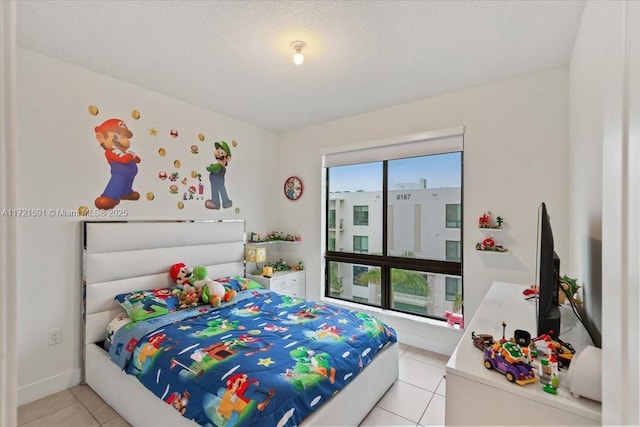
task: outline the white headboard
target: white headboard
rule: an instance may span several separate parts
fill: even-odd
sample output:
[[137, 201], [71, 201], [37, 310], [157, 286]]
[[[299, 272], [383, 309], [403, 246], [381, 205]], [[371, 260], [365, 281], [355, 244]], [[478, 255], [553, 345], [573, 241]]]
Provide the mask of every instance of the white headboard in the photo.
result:
[[245, 220], [169, 220], [164, 221], [119, 221], [113, 222], [83, 221], [82, 226], [83, 270], [82, 274], [83, 306], [83, 356], [85, 345], [104, 340], [106, 326], [121, 309], [114, 299], [115, 295], [129, 291], [167, 287], [172, 283], [168, 273], [173, 263], [182, 262], [189, 266], [205, 265], [211, 278], [234, 275], [245, 276], [244, 250], [245, 244]]

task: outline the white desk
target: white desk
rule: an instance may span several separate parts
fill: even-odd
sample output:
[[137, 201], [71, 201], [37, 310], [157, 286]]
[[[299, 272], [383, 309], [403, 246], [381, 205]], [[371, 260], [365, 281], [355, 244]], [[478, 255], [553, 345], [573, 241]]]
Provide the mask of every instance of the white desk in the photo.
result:
[[[506, 339], [512, 337], [515, 329], [528, 330], [534, 338], [536, 334], [535, 302], [525, 300], [522, 293], [526, 286], [500, 282], [494, 282], [473, 319], [467, 326], [464, 334], [446, 366], [446, 406], [445, 415], [446, 425], [515, 425], [519, 424], [536, 425], [601, 425], [601, 403], [584, 398], [574, 398], [566, 388], [566, 368], [559, 372], [560, 385], [557, 396], [544, 392], [540, 383], [521, 386], [508, 382], [502, 374], [494, 370], [488, 370], [483, 365], [483, 353], [472, 344], [471, 332], [491, 334], [496, 340], [502, 337], [502, 321], [506, 322]], [[561, 308], [561, 339], [572, 344], [578, 353], [591, 343], [588, 335], [571, 310]]]

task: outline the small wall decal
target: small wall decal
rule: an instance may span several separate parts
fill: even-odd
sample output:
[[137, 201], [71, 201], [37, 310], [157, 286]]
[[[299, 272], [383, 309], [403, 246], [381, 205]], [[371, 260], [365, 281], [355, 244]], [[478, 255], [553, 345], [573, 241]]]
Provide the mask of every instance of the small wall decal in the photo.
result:
[[179, 135], [177, 130], [175, 129], [171, 129], [170, 132], [170, 136], [174, 138], [177, 138]]
[[199, 149], [197, 145], [191, 145], [190, 149], [192, 154], [198, 154]]
[[123, 200], [138, 200], [140, 196], [138, 192], [133, 190], [133, 183], [138, 171], [138, 164], [142, 160], [136, 154], [129, 150], [133, 134], [129, 129], [124, 121], [118, 118], [112, 118], [105, 121], [94, 129], [96, 139], [104, 150], [105, 157], [110, 167], [111, 177], [101, 196], [97, 197], [94, 203], [97, 208], [108, 210], [113, 208]]
[[160, 171], [158, 174], [159, 179], [164, 180], [166, 180], [168, 176], [166, 172], [164, 171]]
[[226, 169], [231, 159], [231, 153], [228, 144], [224, 141], [214, 142], [215, 149], [214, 153], [216, 160], [216, 162], [209, 165], [206, 170], [210, 172], [209, 176], [212, 194], [211, 199], [207, 199], [205, 202], [205, 207], [209, 209], [220, 209], [220, 205], [224, 208], [228, 208], [232, 206], [232, 200], [229, 199], [225, 186], [225, 177]]
[[88, 110], [89, 114], [93, 115], [97, 115], [99, 112], [98, 107], [94, 105], [89, 105]]
[[158, 132], [158, 130], [153, 127], [148, 129], [150, 136], [156, 136]]
[[132, 118], [136, 120], [138, 120], [141, 116], [140, 112], [136, 110], [133, 110], [131, 113]]
[[198, 137], [201, 142], [202, 142], [206, 139], [205, 138], [204, 134], [200, 133], [199, 135], [198, 133]]
[[164, 148], [160, 148], [158, 151], [160, 157], [165, 157], [166, 155], [166, 150]]
[[183, 209], [184, 207], [184, 203], [181, 201], [180, 200], [177, 204], [177, 208], [179, 209]]
[[232, 145], [234, 148], [238, 145], [237, 144], [236, 140], [232, 140]]
[[146, 195], [147, 200], [151, 201], [154, 200], [155, 197], [153, 192], [148, 192]]
[[174, 163], [174, 167], [179, 168], [181, 167], [181, 163], [180, 160], [175, 160]]

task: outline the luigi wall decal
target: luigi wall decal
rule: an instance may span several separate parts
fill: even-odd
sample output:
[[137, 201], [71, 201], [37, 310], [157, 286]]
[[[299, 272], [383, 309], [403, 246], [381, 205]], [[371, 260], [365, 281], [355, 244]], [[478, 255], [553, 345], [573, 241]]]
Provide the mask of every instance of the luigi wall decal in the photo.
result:
[[99, 209], [109, 210], [119, 204], [121, 200], [138, 200], [140, 196], [138, 192], [133, 190], [133, 183], [138, 171], [137, 164], [142, 160], [135, 153], [129, 150], [133, 134], [122, 119], [112, 118], [105, 121], [95, 128], [95, 136], [100, 145], [104, 149], [104, 153], [110, 168], [111, 177], [106, 187], [101, 195], [95, 199], [95, 206]]
[[214, 142], [215, 149], [214, 153], [216, 161], [208, 166], [206, 169], [210, 172], [209, 176], [212, 194], [211, 199], [205, 200], [205, 207], [209, 209], [220, 209], [220, 205], [224, 208], [228, 208], [232, 206], [232, 200], [229, 199], [225, 186], [225, 178], [226, 168], [231, 158], [231, 153], [228, 144], [224, 141]]

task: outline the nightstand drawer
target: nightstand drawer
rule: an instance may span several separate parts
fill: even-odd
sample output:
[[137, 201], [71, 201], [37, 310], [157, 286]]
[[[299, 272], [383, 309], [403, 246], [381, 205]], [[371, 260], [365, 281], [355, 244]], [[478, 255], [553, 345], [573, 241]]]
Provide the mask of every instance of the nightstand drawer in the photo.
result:
[[279, 290], [275, 292], [277, 292], [284, 295], [288, 295], [300, 298], [304, 298], [305, 297], [305, 293], [304, 284], [299, 284], [291, 286]]
[[305, 297], [305, 271], [279, 271], [274, 273], [271, 278], [261, 276], [249, 275], [247, 277], [261, 283], [266, 288], [282, 294], [294, 296], [301, 298]]
[[298, 274], [291, 274], [281, 277], [275, 277], [271, 279], [270, 284], [270, 289], [275, 291], [279, 291], [295, 286], [304, 284], [304, 277]]

